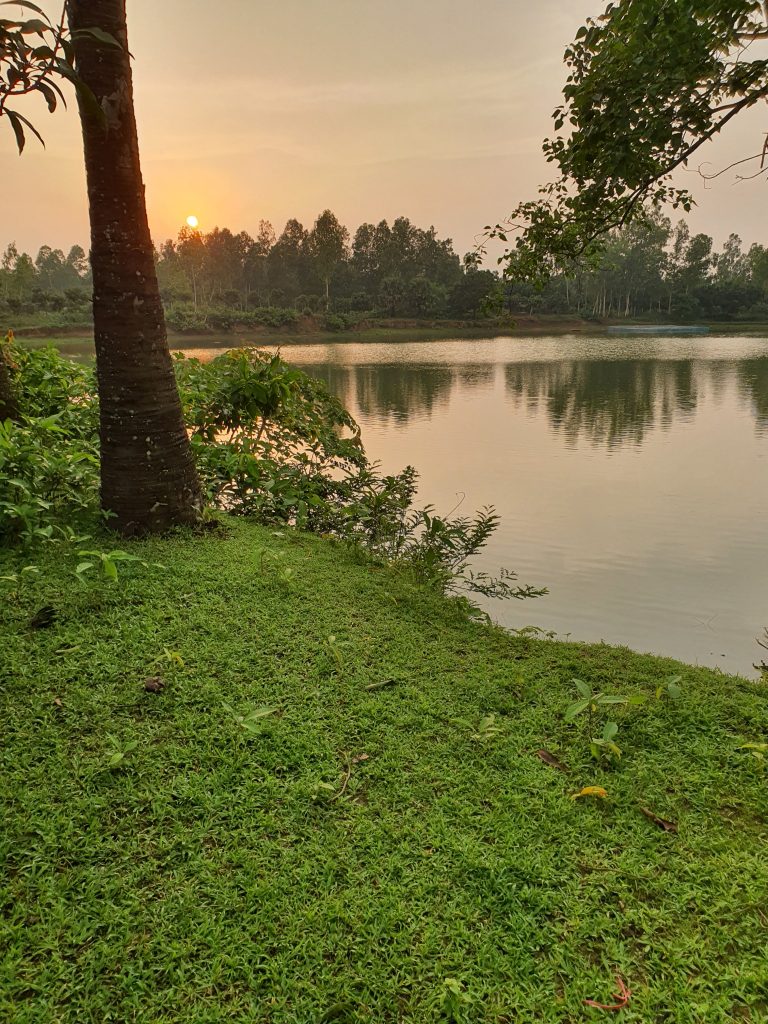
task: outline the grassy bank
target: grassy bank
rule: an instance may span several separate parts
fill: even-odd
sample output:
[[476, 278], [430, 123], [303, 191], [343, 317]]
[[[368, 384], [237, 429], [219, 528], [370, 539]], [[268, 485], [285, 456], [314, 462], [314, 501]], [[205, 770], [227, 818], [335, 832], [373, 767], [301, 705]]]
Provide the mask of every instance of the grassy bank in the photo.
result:
[[[130, 549], [165, 568], [127, 569], [118, 584], [74, 581], [71, 561], [56, 553], [2, 605], [0, 687], [3, 710], [4, 886], [0, 1019], [7, 1022], [245, 1021], [266, 1024], [463, 1021], [467, 1024], [587, 1021], [605, 1016], [582, 1000], [611, 1004], [618, 974], [633, 992], [626, 1009], [611, 1018], [626, 1022], [715, 1022], [768, 1020], [766, 762], [737, 749], [742, 742], [766, 739], [768, 687], [611, 647], [541, 642], [465, 621], [451, 604], [323, 540], [236, 523], [222, 533], [137, 544]], [[647, 704], [618, 712], [623, 760], [603, 769], [591, 759], [582, 726], [563, 722], [577, 676], [613, 694], [646, 694]], [[673, 672], [682, 676], [680, 699], [656, 699], [656, 687]], [[50, 628], [32, 629], [29, 620], [45, 604], [59, 612]], [[569, 797], [591, 784], [606, 787], [607, 799]], [[643, 814], [642, 806], [679, 827], [668, 833]], [[0, 553], [0, 575], [24, 561]], [[145, 691], [144, 679], [161, 676], [163, 692]], [[559, 760], [553, 768], [536, 754], [544, 748]]]

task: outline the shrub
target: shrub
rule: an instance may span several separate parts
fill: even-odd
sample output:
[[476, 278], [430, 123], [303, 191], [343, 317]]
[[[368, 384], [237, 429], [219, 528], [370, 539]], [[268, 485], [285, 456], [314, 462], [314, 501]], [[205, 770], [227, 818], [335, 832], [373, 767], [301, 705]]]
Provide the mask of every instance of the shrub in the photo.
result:
[[357, 424], [323, 383], [286, 364], [280, 356], [253, 349], [242, 349], [223, 354], [207, 364], [178, 356], [177, 367], [188, 422], [193, 428], [193, 446], [210, 501], [224, 510], [329, 535], [359, 546], [442, 592], [464, 590], [499, 598], [538, 596], [542, 591], [514, 585], [515, 575], [505, 570], [497, 577], [472, 572], [468, 563], [485, 545], [499, 523], [493, 509], [483, 509], [473, 517], [450, 519], [437, 516], [432, 508], [413, 509], [418, 476], [411, 466], [398, 475], [382, 476], [365, 455]]
[[93, 374], [86, 368], [64, 359], [53, 348], [27, 351], [14, 344], [12, 354], [15, 368], [14, 383], [19, 399], [21, 422], [0, 422], [0, 541], [6, 544], [21, 543], [28, 547], [36, 541], [53, 539], [61, 523], [74, 520], [95, 509], [98, 491], [98, 415]]
[[[413, 509], [418, 474], [410, 466], [397, 475], [384, 475], [367, 459], [356, 422], [320, 381], [285, 363], [280, 356], [249, 348], [230, 351], [207, 363], [177, 355], [177, 378], [198, 468], [211, 506], [266, 523], [280, 523], [331, 536], [361, 548], [442, 592], [464, 590], [496, 597], [535, 597], [539, 591], [514, 585], [515, 575], [505, 570], [497, 578], [471, 572], [469, 561], [487, 542], [499, 522], [493, 509], [484, 509], [471, 518], [440, 518], [431, 508]], [[0, 541], [27, 545], [72, 535], [66, 530], [81, 517], [96, 515], [98, 492], [98, 412], [93, 371], [64, 359], [53, 348], [27, 352], [14, 347], [12, 354], [21, 420], [0, 424]]]

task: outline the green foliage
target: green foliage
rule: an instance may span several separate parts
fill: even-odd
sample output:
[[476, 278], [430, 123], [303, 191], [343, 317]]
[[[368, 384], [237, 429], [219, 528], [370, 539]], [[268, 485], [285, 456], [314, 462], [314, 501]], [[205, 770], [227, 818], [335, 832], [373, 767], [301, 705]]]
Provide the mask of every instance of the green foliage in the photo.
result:
[[82, 580], [87, 574], [93, 571], [100, 572], [109, 582], [117, 582], [119, 575], [118, 564], [123, 563], [137, 563], [148, 569], [149, 565], [136, 556], [122, 550], [113, 550], [108, 552], [88, 550], [80, 550], [77, 554], [81, 560], [77, 565], [75, 571], [78, 578]]
[[[579, 694], [579, 699], [567, 707], [563, 716], [564, 721], [569, 723], [586, 714], [588, 739], [590, 752], [595, 760], [619, 761], [623, 753], [615, 740], [619, 730], [619, 724], [610, 720], [604, 721], [599, 735], [595, 735], [600, 725], [597, 717], [609, 707], [639, 707], [647, 703], [646, 695], [640, 693], [625, 695], [608, 694], [594, 690], [590, 683], [576, 678], [572, 680]], [[676, 674], [665, 678], [655, 689], [656, 702], [664, 700], [677, 701], [682, 695], [681, 683], [683, 676]]]
[[250, 737], [263, 735], [268, 719], [280, 712], [278, 707], [268, 707], [252, 708], [241, 714], [225, 702], [221, 704], [222, 708], [232, 719], [240, 732]]
[[[327, 535], [363, 548], [375, 558], [397, 564], [402, 572], [444, 593], [461, 590], [494, 598], [534, 597], [543, 591], [515, 585], [515, 574], [505, 570], [496, 577], [471, 571], [470, 560], [483, 548], [499, 523], [492, 508], [467, 518], [438, 517], [431, 508], [413, 509], [417, 475], [410, 466], [398, 475], [382, 475], [366, 457], [356, 422], [320, 381], [290, 366], [278, 355], [248, 348], [232, 350], [206, 363], [180, 356], [175, 363], [182, 401], [198, 469], [212, 507], [233, 513]], [[98, 489], [98, 412], [92, 371], [60, 357], [52, 348], [30, 352], [14, 347], [15, 383], [23, 415], [21, 423], [0, 423], [0, 535], [7, 543], [27, 545], [59, 539], [76, 543], [76, 535], [66, 533], [78, 522], [96, 516]], [[95, 571], [112, 582], [118, 578], [118, 564], [136, 560], [124, 551], [80, 550], [76, 572], [81, 579]], [[271, 568], [285, 586], [295, 583], [293, 570], [276, 562]]]
[[[507, 225], [498, 225], [492, 234], [507, 242], [509, 233], [522, 228], [507, 259], [509, 273], [524, 279], [540, 279], [572, 259], [595, 254], [602, 234], [643, 214], [644, 209], [666, 203], [689, 210], [694, 202], [689, 192], [669, 180], [673, 170], [688, 163], [702, 144], [722, 130], [736, 116], [768, 95], [768, 60], [750, 48], [755, 39], [768, 36], [765, 8], [761, 0], [696, 0], [690, 4], [665, 0], [617, 0], [608, 4], [604, 16], [588, 20], [564, 54], [569, 72], [562, 105], [554, 112], [554, 128], [559, 134], [543, 143], [547, 160], [558, 167], [560, 178], [542, 188], [543, 199], [518, 205]], [[763, 167], [759, 151], [751, 159], [758, 174]]]
[[503, 568], [497, 577], [470, 568], [471, 559], [485, 547], [498, 526], [499, 518], [492, 507], [481, 509], [471, 517], [450, 518], [437, 516], [431, 506], [423, 509], [411, 509], [410, 505], [417, 480], [413, 473], [401, 482], [407, 489], [402, 493], [399, 515], [387, 517], [378, 527], [378, 537], [370, 543], [372, 547], [415, 577], [443, 593], [463, 591], [495, 599], [521, 599], [542, 596], [547, 590], [530, 586], [516, 586], [516, 573]]
[[106, 739], [109, 746], [109, 752], [106, 757], [105, 766], [108, 770], [112, 771], [125, 765], [126, 760], [130, 754], [138, 748], [138, 740], [130, 740], [121, 742], [118, 738], [108, 733]]
[[280, 522], [361, 545], [377, 557], [395, 563], [414, 578], [444, 592], [462, 590], [494, 598], [538, 597], [544, 591], [515, 585], [516, 574], [504, 570], [496, 577], [473, 572], [469, 564], [499, 525], [494, 509], [483, 509], [473, 517], [451, 519], [437, 516], [432, 508], [414, 509], [412, 505], [418, 477], [410, 466], [398, 475], [382, 475], [366, 458], [356, 423], [321, 382], [286, 364], [281, 357], [255, 349], [237, 349], [206, 363], [179, 357], [177, 369], [188, 424], [193, 427], [193, 446], [210, 501], [221, 509], [269, 522]]
[[[768, 739], [768, 705], [763, 684], [599, 644], [552, 643], [468, 622], [438, 595], [323, 539], [226, 517], [226, 530], [135, 542], [127, 550], [167, 571], [125, 574], [119, 587], [82, 588], [73, 576], [68, 551], [49, 544], [34, 557], [41, 570], [14, 600], [0, 602], [0, 762], [4, 801], [0, 860], [4, 889], [0, 1001], [2, 1024], [229, 1021], [256, 1024], [319, 1024], [323, 1017], [360, 1024], [439, 1024], [450, 1011], [465, 1023], [621, 1021], [637, 1024], [705, 1024], [765, 1018], [766, 763], [736, 746]], [[591, 760], [580, 730], [562, 725], [560, 714], [576, 695], [571, 678], [587, 680], [598, 693], [649, 695], [641, 714], [625, 713], [617, 739], [626, 752], [617, 771]], [[585, 998], [607, 1002], [619, 971], [633, 990], [627, 1011], [603, 1015], [582, 1005]], [[143, 689], [164, 646], [183, 657], [161, 695]], [[282, 588], [257, 565], [264, 548], [296, 572], [297, 585]], [[675, 704], [651, 699], [660, 679], [684, 673], [686, 698]], [[344, 641], [345, 672], [329, 672], [324, 642], [331, 634]], [[62, 614], [51, 629], [29, 630], [30, 615], [54, 601]], [[253, 735], [236, 721], [261, 708], [278, 708]], [[30, 559], [0, 548], [0, 575], [19, 571]], [[502, 731], [488, 743], [470, 737], [491, 713]], [[604, 782], [610, 798], [569, 800], [571, 793]], [[678, 825], [677, 835], [644, 816], [641, 806]], [[539, 748], [555, 752], [568, 774], [537, 757]], [[473, 1002], [450, 1003], [448, 978]], [[118, 751], [128, 755], [111, 770], [105, 762]]]
[[52, 348], [29, 352], [13, 345], [14, 384], [21, 413], [20, 422], [0, 421], [0, 543], [19, 544], [29, 547], [35, 543], [67, 538], [62, 525], [92, 515], [97, 502], [98, 484], [97, 410], [91, 372], [61, 358]]
[[266, 307], [246, 310], [228, 309], [221, 309], [210, 307], [199, 309], [189, 305], [173, 304], [166, 311], [166, 321], [169, 328], [179, 333], [202, 334], [213, 332], [232, 332], [235, 328], [262, 327], [277, 329], [296, 326], [301, 318], [301, 314], [297, 309], [288, 308]]
[[[34, 93], [41, 95], [50, 114], [56, 110], [60, 101], [67, 106], [59, 82], [63, 80], [73, 83], [81, 104], [90, 111], [103, 115], [92, 92], [79, 77], [76, 70], [74, 42], [84, 36], [103, 46], [119, 46], [111, 35], [97, 28], [84, 29], [71, 34], [67, 31], [64, 11], [58, 20], [52, 20], [46, 12], [29, 0], [15, 0], [2, 6], [16, 8], [16, 18], [0, 18], [0, 116], [6, 117], [14, 134], [19, 153], [24, 150], [27, 130], [42, 143], [42, 138], [35, 126], [17, 110], [18, 101]], [[25, 17], [26, 12], [32, 12], [36, 17]]]

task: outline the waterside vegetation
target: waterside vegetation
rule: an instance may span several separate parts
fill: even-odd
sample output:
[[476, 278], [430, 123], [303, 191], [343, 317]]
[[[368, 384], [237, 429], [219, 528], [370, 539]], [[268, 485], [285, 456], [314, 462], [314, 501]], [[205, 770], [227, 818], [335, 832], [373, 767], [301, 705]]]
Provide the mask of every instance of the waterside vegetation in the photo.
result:
[[[64, 546], [49, 546], [35, 558], [40, 574], [22, 574], [2, 608], [2, 665], [5, 905], [1, 1010], [3, 1020], [229, 1020], [284, 1024], [311, 1021], [489, 1024], [509, 1020], [569, 1023], [592, 1015], [584, 1000], [613, 1004], [620, 980], [630, 992], [621, 1020], [640, 1022], [760, 1021], [765, 1015], [766, 800], [764, 742], [768, 721], [764, 685], [619, 649], [549, 641], [468, 621], [461, 606], [336, 542], [238, 519], [225, 519], [221, 529], [129, 544], [139, 563], [121, 564], [119, 581], [88, 573], [78, 582]], [[566, 720], [578, 693], [574, 678], [618, 699], [644, 697], [643, 705], [616, 704], [594, 724], [599, 739], [606, 719], [618, 722], [621, 759], [592, 757], [585, 715]], [[4, 551], [0, 575], [19, 573], [29, 556]]]

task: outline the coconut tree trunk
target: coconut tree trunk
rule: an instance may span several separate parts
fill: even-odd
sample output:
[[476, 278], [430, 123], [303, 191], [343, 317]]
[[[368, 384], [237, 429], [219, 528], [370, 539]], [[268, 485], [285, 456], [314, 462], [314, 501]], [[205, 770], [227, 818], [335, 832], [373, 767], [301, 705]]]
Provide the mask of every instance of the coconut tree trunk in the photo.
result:
[[19, 407], [11, 376], [11, 368], [8, 362], [6, 352], [6, 345], [0, 337], [0, 423], [8, 419], [18, 421], [20, 414]]
[[[198, 519], [202, 502], [169, 351], [148, 223], [139, 155], [127, 37], [125, 0], [68, 0], [68, 17], [74, 38], [78, 75], [95, 97], [103, 116], [79, 97], [90, 212], [97, 376], [100, 402], [101, 506], [113, 515], [112, 525], [126, 535], [162, 531], [174, 525], [193, 523]], [[79, 33], [93, 29], [109, 33], [121, 46], [109, 45]]]

